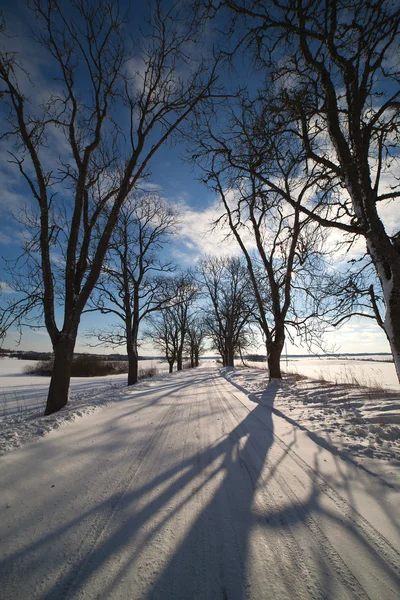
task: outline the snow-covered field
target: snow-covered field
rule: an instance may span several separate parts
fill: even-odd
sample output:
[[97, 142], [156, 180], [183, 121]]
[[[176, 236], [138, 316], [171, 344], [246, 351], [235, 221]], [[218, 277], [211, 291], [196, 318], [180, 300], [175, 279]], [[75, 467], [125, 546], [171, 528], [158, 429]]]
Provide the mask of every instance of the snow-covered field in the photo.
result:
[[[9, 414], [19, 414], [28, 410], [44, 410], [50, 378], [43, 376], [27, 374], [23, 372], [25, 367], [33, 364], [37, 361], [30, 361], [3, 357], [0, 361], [0, 417]], [[116, 385], [122, 385], [126, 382], [127, 374], [97, 377], [72, 377], [71, 382], [71, 396], [76, 397], [91, 391], [109, 389]], [[160, 360], [147, 360], [139, 362], [139, 369], [146, 369], [155, 367], [160, 374], [168, 372], [168, 364]]]
[[[112, 378], [107, 382], [93, 382], [92, 386], [83, 386], [71, 393], [68, 405], [58, 412], [48, 417], [43, 416], [45, 400], [37, 401], [37, 405], [34, 404], [35, 396], [32, 397], [32, 403], [29, 408], [17, 413], [10, 413], [0, 417], [0, 455], [27, 443], [40, 439], [50, 432], [58, 429], [62, 426], [71, 423], [84, 416], [90, 415], [99, 409], [114, 403], [122, 402], [131, 396], [132, 390], [126, 386], [126, 376], [119, 375]], [[148, 387], [149, 383], [159, 384], [169, 374], [163, 373], [154, 378], [142, 382], [134, 386], [135, 393], [139, 393]]]
[[[400, 468], [400, 392], [378, 390], [365, 388], [348, 384], [337, 384], [306, 379], [298, 379], [294, 376], [288, 376], [279, 386], [274, 382], [270, 384], [264, 370], [258, 369], [237, 368], [226, 372], [226, 378], [257, 403], [270, 405], [274, 412], [299, 427], [320, 445], [367, 469], [371, 468], [376, 472], [386, 471], [389, 475]], [[377, 467], [376, 458], [380, 463]]]
[[[390, 355], [361, 355], [353, 357], [324, 357], [320, 358], [311, 356], [309, 357], [288, 357], [288, 359], [282, 358], [282, 368], [285, 372], [299, 374], [315, 379], [323, 381], [329, 381], [334, 383], [357, 384], [373, 388], [378, 388], [391, 389], [400, 391], [400, 387], [393, 361], [389, 362], [391, 359]], [[255, 366], [266, 368], [266, 363], [247, 362], [245, 363]]]
[[[316, 379], [330, 381], [337, 383], [359, 383], [368, 387], [400, 390], [393, 362], [382, 362], [389, 358], [378, 355], [373, 357], [369, 356], [359, 357], [352, 359], [325, 358], [321, 359], [314, 357], [290, 358], [282, 361], [283, 369], [289, 373], [298, 373]], [[50, 377], [28, 375], [23, 372], [25, 367], [36, 362], [6, 358], [2, 358], [0, 362], [0, 417], [9, 414], [19, 414], [28, 410], [44, 410]], [[123, 384], [126, 380], [126, 374], [109, 376], [80, 378], [71, 378], [71, 398], [91, 391]], [[155, 367], [160, 374], [168, 373], [168, 363], [159, 360], [140, 361], [139, 368], [143, 369]], [[253, 366], [265, 366], [265, 363], [249, 363]]]
[[[306, 430], [310, 435], [319, 436], [324, 444], [337, 452], [350, 456], [359, 463], [371, 458], [377, 458], [389, 461], [400, 460], [400, 388], [392, 384], [392, 389], [385, 389], [376, 383], [374, 388], [355, 386], [353, 380], [370, 381], [377, 369], [394, 366], [389, 363], [366, 362], [361, 360], [351, 361], [332, 359], [324, 359], [323, 375], [325, 380], [321, 380], [320, 366], [315, 366], [317, 358], [293, 360], [297, 368], [289, 368], [288, 372], [313, 374], [313, 368], [317, 371], [316, 379], [302, 379], [289, 375], [277, 392], [274, 401], [274, 409]], [[15, 359], [2, 359], [0, 363], [0, 437], [0, 454], [41, 436], [64, 423], [93, 412], [97, 408], [125, 398], [126, 375], [86, 378], [72, 378], [70, 402], [64, 410], [51, 417], [43, 418], [43, 414], [49, 377], [27, 375], [21, 372], [28, 362]], [[264, 368], [239, 368], [228, 375], [231, 381], [251, 394], [255, 402], [263, 402], [269, 391], [267, 374]], [[141, 361], [141, 368], [156, 367], [159, 373], [157, 381], [167, 376], [168, 364], [158, 361]], [[332, 364], [333, 370], [332, 382], [326, 381], [329, 375], [328, 367]], [[337, 371], [343, 361], [344, 371]], [[352, 379], [349, 373], [357, 373]], [[215, 361], [204, 361], [210, 364]]]

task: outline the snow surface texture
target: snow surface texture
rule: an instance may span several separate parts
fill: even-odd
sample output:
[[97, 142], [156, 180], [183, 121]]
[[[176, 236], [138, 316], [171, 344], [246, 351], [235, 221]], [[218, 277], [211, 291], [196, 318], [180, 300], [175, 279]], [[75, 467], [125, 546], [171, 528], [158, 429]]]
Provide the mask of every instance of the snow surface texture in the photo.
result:
[[[32, 404], [24, 405], [23, 410], [17, 413], [14, 412], [0, 417], [0, 455], [1, 455], [28, 442], [34, 441], [64, 424], [70, 423], [83, 416], [91, 414], [100, 408], [115, 402], [123, 401], [130, 395], [131, 391], [126, 385], [126, 375], [117, 375], [114, 379], [104, 378], [93, 378], [88, 390], [83, 382], [80, 392], [75, 390], [79, 387], [79, 381], [72, 390], [69, 402], [62, 410], [47, 417], [43, 416], [45, 403], [41, 398], [34, 403], [35, 408], [31, 409]], [[146, 380], [135, 386], [135, 390], [142, 390], [150, 385]], [[160, 375], [150, 381], [160, 381], [167, 375]], [[31, 398], [38, 398], [41, 391], [36, 390], [37, 395]]]
[[[338, 357], [334, 356], [327, 356], [319, 357], [315, 356], [299, 357], [283, 357], [281, 363], [282, 369], [287, 373], [303, 375], [324, 382], [329, 381], [333, 383], [354, 384], [382, 390], [387, 389], [400, 391], [400, 387], [394, 363], [390, 354], [382, 355], [359, 355]], [[266, 362], [245, 361], [247, 365], [259, 368], [266, 368]]]
[[334, 358], [336, 357], [322, 358], [312, 357], [295, 359], [291, 358], [282, 361], [282, 366], [285, 371], [301, 374], [314, 379], [329, 381], [336, 383], [353, 384], [357, 384], [380, 389], [392, 389], [400, 392], [400, 387], [395, 367], [390, 355], [382, 356], [377, 355], [373, 357], [366, 355], [363, 357], [352, 357]]
[[[50, 377], [34, 375], [24, 373], [25, 367], [34, 364], [38, 361], [30, 361], [6, 358], [0, 358], [0, 416], [5, 416], [11, 414], [20, 414], [26, 411], [35, 410], [43, 412], [45, 407]], [[126, 373], [112, 376], [92, 377], [71, 377], [71, 396], [84, 393], [101, 388], [108, 388], [113, 385], [126, 383], [127, 377]], [[139, 361], [139, 370], [155, 367], [160, 374], [168, 372], [168, 365], [165, 361]]]
[[[298, 378], [290, 374], [274, 396], [274, 410], [306, 431], [322, 444], [336, 452], [353, 459], [359, 464], [367, 464], [366, 458], [379, 458], [396, 464], [400, 459], [400, 393], [382, 389], [365, 388], [348, 384], [339, 384]], [[49, 378], [39, 377], [46, 380], [35, 389], [30, 382], [34, 377], [21, 374], [21, 361], [3, 359], [0, 363], [7, 381], [15, 384], [10, 388], [3, 389], [3, 394], [16, 399], [13, 408], [18, 404], [22, 405], [22, 409], [0, 417], [0, 455], [27, 442], [43, 437], [48, 432], [111, 403], [125, 400], [130, 393], [125, 386], [126, 375], [91, 378], [73, 378], [70, 402], [63, 410], [48, 417], [43, 417], [44, 403], [43, 394]], [[230, 381], [238, 386], [256, 402], [268, 402], [268, 378], [265, 369], [250, 369], [224, 370]], [[32, 395], [27, 403], [23, 403], [24, 387], [29, 387]], [[134, 388], [141, 391], [149, 386], [149, 382], [143, 382]], [[25, 383], [15, 388], [19, 374]], [[161, 373], [154, 381], [162, 381], [166, 375]], [[298, 362], [307, 370], [308, 361]], [[12, 371], [10, 375], [6, 374], [4, 367]]]
[[[14, 600], [43, 600], [112, 598], [128, 600], [291, 600], [352, 599], [391, 600], [398, 599], [400, 554], [398, 510], [398, 485], [388, 485], [315, 443], [306, 432], [270, 410], [282, 388], [275, 382], [267, 387], [268, 405], [257, 403], [219, 375], [218, 370], [207, 365], [197, 370], [186, 371], [130, 388], [110, 390], [110, 395], [120, 400], [53, 432], [2, 457], [0, 464], [1, 495], [0, 500], [0, 576], [2, 597]], [[226, 374], [231, 377], [238, 371], [232, 370]]]
[[[272, 409], [277, 414], [306, 431], [313, 440], [344, 458], [349, 458], [359, 465], [369, 469], [370, 462], [366, 459], [374, 458], [386, 461], [395, 469], [400, 468], [400, 393], [383, 390], [377, 390], [346, 384], [335, 384], [291, 376], [287, 376], [282, 383], [269, 384], [266, 371], [262, 369], [239, 368], [225, 372], [225, 377], [248, 395], [252, 401], [271, 405], [271, 385], [275, 386]], [[375, 462], [372, 467], [375, 472], [383, 470]]]

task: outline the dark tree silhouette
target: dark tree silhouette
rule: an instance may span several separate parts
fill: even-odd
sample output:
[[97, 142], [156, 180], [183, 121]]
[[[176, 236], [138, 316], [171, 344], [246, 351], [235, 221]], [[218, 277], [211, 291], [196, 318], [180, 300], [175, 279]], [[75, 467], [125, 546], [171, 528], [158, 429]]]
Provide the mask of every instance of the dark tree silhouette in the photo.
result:
[[196, 158], [204, 172], [204, 182], [220, 196], [224, 212], [214, 225], [227, 224], [245, 259], [255, 304], [254, 315], [265, 339], [270, 378], [282, 378], [280, 360], [287, 334], [299, 336], [309, 346], [322, 346], [321, 335], [325, 327], [323, 320], [333, 314], [337, 315], [328, 294], [322, 292], [326, 289], [325, 256], [326, 235], [320, 225], [314, 222], [311, 215], [301, 211], [309, 197], [318, 193], [319, 171], [314, 169], [305, 174], [302, 169], [301, 147], [298, 140], [290, 134], [276, 138], [265, 133], [269, 124], [263, 122], [262, 102], [249, 102], [244, 99], [236, 106], [232, 104], [227, 111], [230, 119], [219, 128], [212, 117], [202, 119], [195, 140], [197, 151]]
[[199, 269], [209, 301], [209, 307], [206, 311], [205, 321], [209, 335], [213, 341], [213, 345], [222, 357], [223, 366], [234, 366], [235, 353], [239, 351], [240, 347], [244, 348], [246, 338], [249, 334], [249, 322], [254, 319], [256, 304], [252, 290], [248, 271], [240, 258], [225, 256], [220, 257], [206, 257], [200, 262]]
[[[56, 81], [41, 99], [24, 66], [23, 60], [13, 49], [13, 36], [4, 38], [9, 49], [0, 55], [0, 95], [6, 115], [2, 138], [9, 141], [10, 156], [35, 203], [33, 217], [36, 230], [29, 246], [30, 258], [39, 264], [40, 285], [25, 290], [25, 303], [19, 299], [6, 307], [1, 323], [10, 323], [9, 315], [14, 308], [19, 318], [32, 308], [32, 297], [40, 305], [54, 351], [54, 366], [45, 413], [50, 414], [62, 408], [68, 401], [71, 363], [81, 316], [100, 274], [103, 262], [120, 209], [128, 195], [146, 175], [152, 158], [199, 103], [209, 98], [215, 79], [214, 71], [202, 60], [199, 48], [203, 23], [192, 10], [189, 14], [184, 5], [174, 5], [164, 12], [161, 1], [154, 4], [143, 35], [134, 46], [137, 54], [131, 53], [132, 43], [124, 38], [124, 26], [118, 2], [110, 0], [79, 0], [70, 4], [55, 0], [35, 0], [29, 4], [36, 40], [47, 57], [46, 70]], [[189, 61], [193, 67], [190, 73], [184, 67]]]
[[[262, 84], [266, 119], [275, 122], [274, 136], [284, 135], [289, 129], [301, 141], [305, 169], [317, 167], [320, 175], [320, 190], [317, 206], [303, 206], [301, 210], [326, 227], [335, 228], [365, 239], [367, 251], [378, 276], [385, 305], [385, 315], [379, 313], [376, 298], [380, 293], [372, 290], [371, 299], [378, 322], [386, 333], [400, 379], [400, 231], [387, 232], [379, 209], [385, 202], [397, 200], [400, 195], [399, 178], [400, 80], [399, 51], [400, 9], [397, 3], [390, 0], [353, 0], [287, 0], [269, 3], [258, 0], [227, 0], [220, 4], [228, 7], [235, 20], [241, 20], [243, 27], [235, 30], [242, 31], [247, 47], [252, 47], [258, 67], [266, 73], [266, 83]], [[266, 175], [255, 171], [264, 182]]]
[[175, 294], [165, 273], [170, 272], [175, 268], [170, 262], [161, 259], [160, 253], [169, 236], [174, 233], [177, 222], [177, 213], [157, 195], [145, 193], [131, 195], [121, 209], [101, 274], [90, 302], [91, 309], [106, 314], [116, 315], [121, 320], [119, 325], [97, 330], [90, 333], [91, 337], [95, 336], [101, 344], [114, 346], [126, 345], [129, 365], [128, 370], [128, 386], [138, 382], [138, 340], [140, 324], [152, 313], [165, 307]]
[[201, 354], [204, 350], [204, 343], [207, 333], [206, 323], [202, 317], [201, 318], [197, 313], [190, 315], [189, 314], [187, 331], [186, 344], [187, 352], [190, 358], [190, 362], [191, 368], [198, 367], [199, 365], [199, 359]]
[[149, 320], [149, 326], [145, 334], [146, 338], [152, 341], [156, 348], [160, 350], [167, 360], [169, 367], [169, 373], [173, 373], [173, 368], [177, 358], [178, 346], [178, 330], [176, 327], [176, 323], [170, 309], [161, 310], [158, 315], [152, 315]]

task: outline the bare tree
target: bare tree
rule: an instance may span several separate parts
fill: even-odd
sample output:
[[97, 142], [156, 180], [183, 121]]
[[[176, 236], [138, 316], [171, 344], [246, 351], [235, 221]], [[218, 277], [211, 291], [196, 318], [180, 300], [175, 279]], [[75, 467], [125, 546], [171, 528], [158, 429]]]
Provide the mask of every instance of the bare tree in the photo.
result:
[[169, 372], [172, 372], [175, 361], [179, 372], [183, 367], [183, 355], [187, 338], [188, 332], [191, 322], [190, 310], [198, 297], [200, 292], [198, 283], [195, 280], [193, 274], [189, 271], [171, 279], [169, 283], [173, 296], [168, 305], [158, 312], [150, 317], [149, 322], [150, 325], [144, 336], [150, 339], [164, 353], [169, 364]]
[[169, 366], [169, 373], [173, 373], [173, 367], [177, 359], [178, 343], [178, 331], [176, 327], [176, 323], [170, 309], [165, 309], [156, 315], [152, 315], [149, 320], [149, 327], [145, 334], [145, 337], [151, 340], [156, 347], [164, 354]]
[[240, 345], [244, 346], [244, 339], [249, 332], [249, 322], [253, 319], [256, 306], [247, 269], [240, 258], [227, 256], [221, 257], [207, 257], [202, 260], [199, 266], [199, 270], [210, 302], [210, 307], [206, 312], [205, 320], [209, 335], [215, 347], [221, 356], [224, 366], [234, 366], [235, 353], [239, 350]]
[[[30, 243], [31, 255], [40, 265], [40, 287], [36, 297], [54, 350], [54, 367], [49, 389], [46, 414], [60, 410], [68, 401], [71, 363], [82, 312], [99, 277], [112, 232], [125, 199], [147, 173], [151, 159], [198, 104], [208, 98], [216, 76], [199, 56], [198, 45], [201, 28], [194, 13], [188, 16], [183, 5], [176, 5], [164, 12], [160, 2], [156, 2], [135, 56], [128, 48], [118, 3], [111, 0], [78, 0], [69, 4], [54, 0], [33, 0], [32, 16], [37, 22], [36, 41], [44, 48], [48, 61], [46, 68], [57, 82], [40, 100], [21, 59], [12, 49], [13, 37], [6, 40], [11, 49], [2, 53], [0, 59], [0, 96], [7, 111], [6, 127], [2, 137], [10, 141], [10, 156], [36, 205], [34, 215], [36, 231]], [[26, 310], [32, 309], [32, 296], [29, 289], [25, 291]], [[8, 305], [2, 323], [9, 323], [7, 316], [13, 308]], [[17, 300], [17, 312], [22, 316], [22, 300]], [[191, 72], [180, 68], [189, 62], [192, 66]], [[60, 304], [62, 315], [60, 324], [56, 321]]]
[[[226, 212], [230, 228], [245, 257], [256, 301], [258, 322], [266, 344], [269, 375], [271, 379], [282, 377], [280, 363], [286, 337], [291, 331], [302, 339], [310, 346], [316, 343], [322, 345], [320, 338], [322, 330], [320, 317], [328, 312], [323, 300], [327, 297], [320, 295], [319, 286], [324, 278], [324, 267], [321, 263], [323, 240], [317, 227], [311, 225], [308, 217], [303, 218], [298, 207], [294, 210], [281, 210], [281, 197], [277, 194], [267, 193], [259, 187], [253, 178], [250, 190], [240, 200], [238, 205], [231, 206], [219, 179], [217, 184]], [[243, 238], [243, 226], [250, 230], [257, 250], [251, 251]], [[302, 193], [299, 193], [298, 204], [301, 204]]]
[[191, 368], [198, 367], [200, 354], [204, 351], [204, 343], [207, 333], [206, 324], [203, 318], [202, 318], [196, 313], [189, 316], [188, 320], [187, 335], [187, 340], [186, 344], [188, 353], [190, 357]]
[[177, 340], [176, 352], [177, 368], [179, 372], [183, 367], [183, 354], [190, 324], [190, 310], [193, 306], [194, 302], [198, 299], [200, 292], [199, 286], [193, 275], [190, 271], [176, 278], [174, 283], [175, 291], [175, 295], [172, 301], [171, 305], [168, 309], [172, 319], [175, 339]]
[[237, 110], [231, 106], [229, 123], [225, 131], [217, 130], [213, 122], [202, 121], [196, 143], [198, 150], [196, 157], [204, 171], [204, 181], [219, 194], [224, 210], [216, 225], [227, 224], [244, 256], [255, 301], [254, 313], [265, 340], [270, 378], [281, 378], [280, 360], [287, 333], [293, 339], [297, 335], [310, 346], [321, 345], [320, 337], [324, 327], [322, 319], [334, 312], [328, 296], [323, 294], [321, 287], [325, 282], [326, 236], [318, 223], [313, 222], [310, 215], [303, 213], [302, 208], [310, 196], [316, 193], [319, 174], [312, 170], [308, 173], [303, 173], [299, 142], [291, 136], [265, 139], [262, 118], [253, 103], [243, 101]]
[[345, 266], [327, 273], [320, 291], [328, 300], [332, 308], [329, 320], [333, 327], [339, 327], [352, 317], [357, 316], [374, 320], [384, 331], [384, 324], [381, 316], [384, 305], [383, 296], [376, 291], [380, 289], [379, 281], [371, 260], [369, 256], [365, 254], [359, 258], [348, 260]]
[[120, 211], [117, 224], [113, 232], [108, 252], [103, 266], [102, 273], [95, 287], [95, 292], [90, 301], [91, 310], [97, 310], [104, 314], [116, 315], [122, 322], [121, 326], [91, 332], [91, 336], [95, 335], [102, 345], [120, 346], [122, 342], [126, 345], [129, 365], [128, 370], [128, 386], [138, 382], [138, 340], [140, 325], [151, 313], [164, 308], [174, 295], [170, 282], [164, 275], [174, 269], [170, 261], [161, 260], [160, 253], [169, 236], [174, 233], [177, 222], [177, 212], [157, 195], [147, 193], [141, 194], [136, 193], [130, 195]]
[[[265, 118], [275, 123], [274, 136], [284, 135], [289, 129], [301, 141], [305, 168], [319, 167], [321, 191], [317, 199], [317, 206], [303, 205], [302, 210], [322, 225], [365, 238], [368, 254], [379, 278], [386, 311], [384, 316], [377, 310], [376, 298], [381, 294], [373, 289], [371, 298], [378, 322], [386, 333], [400, 379], [400, 232], [387, 233], [380, 209], [385, 202], [397, 200], [400, 195], [398, 172], [399, 165], [400, 97], [400, 71], [398, 57], [399, 48], [400, 10], [398, 4], [389, 0], [375, 0], [367, 3], [362, 0], [288, 0], [270, 3], [260, 1], [228, 0], [224, 3], [237, 18], [244, 18], [246, 44], [253, 47], [258, 65], [267, 75], [265, 99]], [[256, 169], [256, 173], [264, 183], [274, 184]]]

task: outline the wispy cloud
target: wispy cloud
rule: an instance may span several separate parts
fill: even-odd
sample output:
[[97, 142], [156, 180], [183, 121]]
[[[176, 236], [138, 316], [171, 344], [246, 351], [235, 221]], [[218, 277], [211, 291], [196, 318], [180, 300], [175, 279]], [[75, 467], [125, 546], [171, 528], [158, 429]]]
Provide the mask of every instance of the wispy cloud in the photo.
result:
[[12, 287], [8, 286], [10, 285], [3, 281], [0, 281], [0, 294], [11, 294], [15, 293]]
[[154, 192], [159, 194], [162, 195], [163, 191], [163, 190], [162, 186], [156, 183], [148, 181], [144, 181], [143, 183], [140, 183], [139, 188], [144, 191], [150, 192]]
[[192, 208], [182, 200], [177, 205], [180, 217], [179, 234], [179, 241], [187, 251], [182, 250], [182, 247], [173, 249], [175, 256], [188, 263], [195, 261], [203, 255], [207, 254], [219, 256], [225, 254], [229, 254], [236, 255], [240, 253], [240, 249], [236, 241], [230, 234], [229, 226], [222, 221], [217, 226], [215, 223], [223, 214], [221, 206], [216, 202], [203, 210], [197, 210]]
[[26, 239], [26, 235], [24, 235], [24, 232], [11, 226], [3, 225], [2, 227], [2, 231], [0, 231], [0, 245], [6, 246], [17, 245], [21, 246], [25, 243]]

